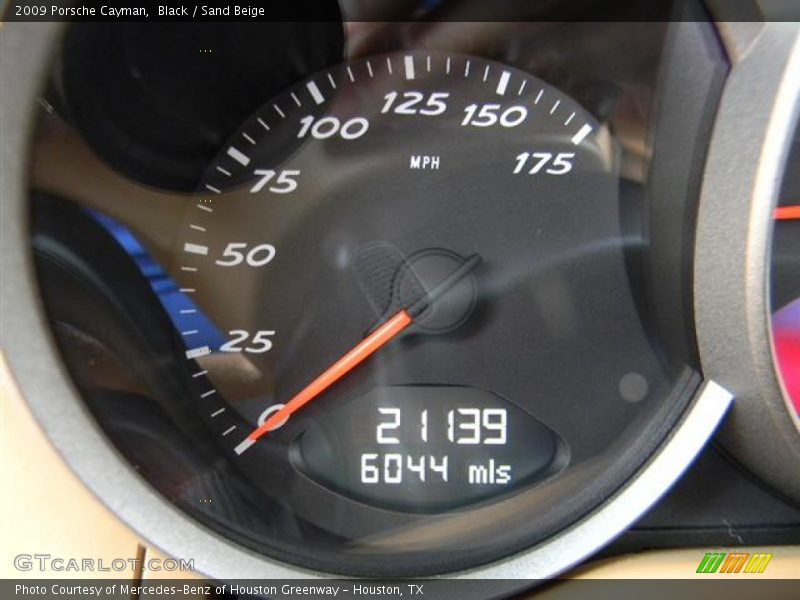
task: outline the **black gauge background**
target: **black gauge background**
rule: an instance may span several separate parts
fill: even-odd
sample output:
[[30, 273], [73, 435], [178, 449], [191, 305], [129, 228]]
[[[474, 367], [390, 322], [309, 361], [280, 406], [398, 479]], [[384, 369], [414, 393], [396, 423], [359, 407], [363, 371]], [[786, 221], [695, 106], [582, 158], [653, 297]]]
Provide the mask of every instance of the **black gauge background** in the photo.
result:
[[[632, 282], [640, 294], [640, 310], [647, 316], [656, 305], [671, 316], [665, 320], [644, 318], [658, 337], [668, 365], [694, 365], [687, 314], [689, 246], [674, 241], [687, 239], [684, 230], [696, 193], [697, 176], [702, 165], [703, 135], [708, 131], [697, 124], [707, 124], [723, 65], [712, 35], [704, 24], [697, 24], [693, 43], [676, 44], [657, 36], [637, 40], [654, 59], [650, 69], [638, 74], [642, 79], [635, 83], [652, 91], [658, 86], [661, 95], [689, 86], [694, 92], [693, 112], [684, 110], [680, 118], [671, 114], [669, 139], [660, 147], [665, 155], [678, 154], [692, 158], [689, 168], [658, 183], [659, 162], [649, 166], [652, 177], [642, 183], [623, 183], [623, 203], [629, 205], [621, 217], [624, 229], [632, 238], [626, 241]], [[73, 364], [72, 373], [93, 411], [122, 451], [158, 490], [203, 521], [210, 522], [211, 516], [204, 508], [185, 503], [186, 490], [192, 486], [214, 493], [234, 512], [248, 493], [227, 470], [208, 443], [207, 431], [191, 412], [191, 398], [178, 392], [179, 402], [173, 401], [176, 391], [159, 391], [157, 385], [144, 385], [146, 402], [133, 403], [113, 393], [111, 401], [104, 382], [91, 369], [82, 371]], [[64, 270], [65, 256], [75, 259], [74, 247], [80, 245], [83, 235], [102, 237], [101, 233], [87, 234], [78, 226], [65, 229], [58, 223], [61, 216], [74, 210], [61, 200], [34, 198], [37, 252], [44, 299], [52, 320], [60, 322], [60, 330], [74, 321], [78, 330], [87, 320], [84, 306], [78, 301], [70, 308], [58, 299], [65, 292], [41, 261], [46, 252], [55, 252], [57, 273]], [[136, 276], [118, 271], [125, 258], [114, 259], [109, 249], [106, 266], [96, 264], [96, 253], [89, 247], [67, 271], [87, 272], [74, 292], [76, 299], [83, 293], [95, 298], [98, 286], [107, 288], [105, 312], [122, 317], [127, 332], [139, 328], [138, 311], [154, 316], [159, 309], [143, 300], [135, 311], [119, 285], [123, 281], [135, 286]], [[176, 337], [165, 319], [153, 318], [153, 328], [138, 336], [145, 349], [127, 348], [106, 353], [112, 355], [136, 354], [137, 360], [124, 363], [112, 376], [121, 377], [119, 370], [145, 381], [152, 377], [195, 384], [171, 357]], [[659, 420], [652, 421], [616, 467], [632, 473], [671, 428], [698, 382], [688, 372]], [[453, 570], [499, 558], [495, 549], [488, 548], [468, 556], [417, 555], [405, 564], [405, 575]], [[370, 574], [383, 571], [379, 562], [355, 565], [348, 561], [312, 560], [292, 554], [290, 547], [277, 551], [276, 557], [335, 572]], [[289, 519], [281, 520], [281, 507], [262, 507], [272, 512], [269, 524], [257, 519], [231, 525], [230, 534], [246, 543], [257, 532], [274, 537], [276, 522], [288, 528], [298, 526]], [[672, 66], [686, 60], [702, 63], [708, 70], [693, 81], [670, 79], [664, 67], [658, 80], [659, 53], [668, 52], [663, 65]], [[665, 113], [651, 113], [651, 106], [639, 106], [646, 116], [636, 133], [647, 148], [658, 142]], [[653, 214], [669, 220], [673, 235], [668, 245], [665, 239], [649, 239], [647, 223]], [[78, 362], [85, 363], [90, 351], [61, 332], [55, 332], [64, 354], [72, 352]], [[676, 258], [680, 269], [675, 278], [647, 276], [657, 261]], [[109, 326], [85, 326], [98, 340], [125, 339]], [[567, 27], [558, 43], [566, 55], [574, 42]], [[177, 432], [171, 427], [177, 413], [189, 427]], [[142, 454], [143, 441], [158, 439], [164, 448], [152, 447]], [[506, 552], [524, 548], [532, 540], [518, 539]], [[593, 73], [601, 82], [604, 76], [613, 88], [615, 73]], [[47, 241], [58, 236], [68, 252], [62, 252]], [[501, 48], [492, 58], [510, 59]], [[602, 498], [612, 493], [614, 486], [601, 489]], [[675, 187], [686, 191], [675, 202]], [[177, 455], [186, 458], [177, 465], [171, 463]], [[571, 34], [580, 37], [582, 30], [576, 25]], [[552, 529], [542, 534], [553, 533], [562, 526], [554, 523]], [[557, 85], [567, 71], [550, 81]], [[576, 90], [579, 82], [562, 86]], [[613, 130], [615, 115], [607, 115]], [[163, 340], [167, 345], [153, 345], [153, 340]], [[140, 294], [148, 291], [146, 285], [139, 285]], [[716, 77], [710, 82], [706, 76], [710, 71]], [[153, 465], [166, 471], [159, 476]]]
[[[669, 410], [671, 384], [682, 390], [693, 383], [679, 371], [667, 372], [648, 347], [628, 293], [618, 229], [616, 182], [591, 146], [574, 147], [568, 139], [585, 118], [579, 109], [572, 128], [561, 125], [574, 106], [555, 90], [530, 78], [529, 104], [543, 85], [548, 104], [559, 98], [565, 115], [559, 119], [540, 104], [524, 127], [487, 134], [460, 127], [459, 106], [495, 100], [494, 85], [480, 80], [486, 68], [480, 59], [471, 58], [472, 79], [460, 76], [468, 57], [452, 55], [452, 76], [438, 79], [445, 58], [433, 52], [434, 75], [419, 74], [412, 84], [403, 82], [400, 55], [370, 57], [376, 71], [390, 58], [396, 74], [386, 80], [370, 79], [363, 60], [350, 64], [356, 83], [348, 83], [342, 69], [333, 70], [345, 102], [342, 114], [370, 114], [388, 89], [448, 90], [453, 110], [441, 119], [373, 116], [373, 125], [362, 140], [307, 143], [281, 168], [298, 169], [328, 183], [317, 196], [275, 197], [225, 196], [226, 182], [249, 170], [237, 168], [223, 150], [202, 181], [224, 191], [207, 205], [215, 207], [213, 216], [201, 221], [204, 211], [192, 207], [186, 221], [205, 223], [209, 234], [221, 228], [224, 238], [256, 243], [266, 236], [277, 245], [282, 256], [263, 271], [216, 270], [210, 283], [186, 281], [210, 307], [227, 308], [208, 293], [252, 289], [252, 318], [229, 324], [246, 330], [277, 329], [276, 348], [255, 364], [274, 373], [276, 391], [266, 399], [262, 390], [254, 400], [261, 409], [290, 395], [336, 358], [345, 339], [366, 329], [374, 319], [349, 268], [338, 268], [334, 258], [342, 251], [351, 256], [363, 244], [387, 239], [408, 256], [430, 244], [466, 253], [479, 251], [485, 260], [475, 269], [481, 313], [447, 336], [410, 336], [392, 343], [279, 430], [234, 461], [256, 488], [290, 508], [296, 518], [330, 533], [285, 540], [250, 538], [268, 551], [283, 544], [323, 560], [340, 549], [334, 535], [346, 539], [346, 551], [385, 574], [398, 555], [407, 568], [426, 568], [437, 554], [469, 556], [508, 545], [508, 538], [540, 538], [542, 529], [559, 527], [617, 485], [621, 454], [647, 455], [634, 438], [650, 441], [660, 436], [639, 433], [650, 418], [660, 426], [671, 420], [660, 414], [659, 403]], [[477, 506], [457, 505], [454, 512], [418, 517], [334, 494], [291, 469], [284, 444], [311, 422], [322, 421], [343, 402], [382, 384], [466, 384], [496, 392], [558, 432], [571, 445], [574, 466], [557, 478], [508, 497], [501, 492]], [[509, 176], [507, 158], [541, 139], [550, 141], [552, 151], [575, 150], [577, 163], [571, 175], [533, 180]], [[248, 148], [253, 165], [269, 164], [273, 135], [283, 145], [285, 127], [293, 134], [302, 110], [293, 110], [289, 91], [257, 111], [271, 126], [269, 133], [256, 133], [261, 126], [254, 114], [241, 128], [258, 142]], [[643, 373], [652, 388], [647, 400], [638, 405], [621, 400], [616, 383], [627, 370]], [[450, 163], [438, 174], [407, 171], [407, 156], [420, 147]], [[380, 550], [382, 536], [391, 537], [392, 529], [411, 531], [418, 540], [407, 550]], [[229, 400], [227, 413], [209, 423], [219, 437], [233, 423], [243, 432], [255, 424], [231, 419], [234, 403]], [[497, 522], [497, 529], [469, 536], [470, 522]], [[303, 216], [287, 228], [280, 208]], [[248, 403], [237, 392], [222, 389], [221, 396]], [[238, 441], [232, 434], [220, 444], [229, 451]], [[234, 171], [231, 179], [216, 172], [217, 164]], [[199, 239], [188, 230], [175, 245]], [[428, 533], [449, 522], [438, 541]], [[349, 178], [337, 181], [335, 168], [346, 169]], [[413, 53], [422, 72], [426, 52]], [[287, 119], [274, 118], [274, 105], [282, 107]], [[208, 271], [210, 262], [183, 260]], [[332, 166], [314, 160], [318, 155], [332, 157]], [[221, 401], [216, 399], [201, 411], [209, 414]], [[496, 78], [503, 66], [487, 63]], [[236, 133], [224, 146], [242, 144]], [[209, 371], [210, 387], [216, 387], [216, 373]], [[568, 316], [553, 303], [569, 304]], [[210, 256], [222, 250], [211, 243]], [[302, 98], [302, 83], [293, 91]], [[325, 73], [311, 76], [325, 82]]]

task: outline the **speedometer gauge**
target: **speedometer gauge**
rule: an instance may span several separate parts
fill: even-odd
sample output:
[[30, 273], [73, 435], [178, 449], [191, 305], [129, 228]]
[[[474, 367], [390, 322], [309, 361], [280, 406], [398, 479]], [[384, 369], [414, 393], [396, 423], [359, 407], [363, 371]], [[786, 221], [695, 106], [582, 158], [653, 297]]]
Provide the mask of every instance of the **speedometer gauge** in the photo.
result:
[[[513, 382], [531, 350], [525, 325], [537, 291], [526, 289], [527, 272], [546, 262], [566, 244], [599, 241], [611, 223], [602, 220], [603, 207], [614, 207], [616, 177], [613, 145], [596, 143], [597, 122], [569, 98], [534, 78], [482, 60], [455, 55], [406, 54], [375, 57], [317, 75], [261, 109], [228, 143], [202, 183], [206, 194], [189, 217], [181, 268], [197, 274], [186, 278], [188, 288], [211, 297], [226, 295], [246, 277], [259, 291], [247, 306], [235, 305], [219, 351], [243, 354], [261, 379], [257, 394], [242, 396], [234, 389], [209, 388], [208, 415], [243, 468], [261, 469], [276, 444], [296, 457], [296, 466], [313, 480], [335, 486], [365, 500], [379, 498], [420, 511], [432, 506], [464, 506], [477, 499], [503, 494], [563, 468], [568, 447], [556, 432], [537, 420], [543, 384], [533, 380]], [[186, 316], [187, 357], [199, 357], [211, 348], [193, 345], [192, 316]], [[395, 486], [410, 484], [415, 492], [398, 497]], [[214, 306], [231, 307], [231, 300], [219, 297]], [[595, 214], [590, 222], [580, 217], [583, 211]]]
[[[65, 98], [38, 129], [31, 206], [32, 246], [49, 326], [75, 388], [51, 397], [71, 407], [68, 443], [57, 443], [77, 471], [115, 473], [115, 479], [86, 477], [106, 502], [150, 542], [172, 556], [195, 559], [198, 572], [221, 580], [337, 575], [387, 577], [446, 575], [498, 578], [548, 578], [587, 556], [627, 528], [675, 482], [717, 425], [731, 397], [722, 387], [701, 377], [692, 324], [692, 222], [711, 112], [725, 66], [710, 29], [700, 22], [629, 24], [642, 33], [609, 45], [621, 29], [609, 23], [413, 24], [338, 21], [312, 27], [309, 23], [189, 25], [184, 39], [214, 50], [194, 52], [166, 26], [159, 41], [92, 27], [69, 29], [53, 81], [64, 81]], [[70, 412], [49, 404], [36, 416], [57, 437], [47, 419]], [[96, 48], [113, 48], [103, 69], [92, 69]], [[127, 82], [111, 95], [97, 95], [116, 76]], [[186, 67], [180, 87], [165, 84]]]
[[457, 54], [410, 52], [362, 58], [315, 74], [260, 107], [226, 143], [205, 174], [176, 245], [174, 268], [188, 302], [178, 319], [194, 381], [198, 410], [237, 477], [259, 519], [273, 524], [265, 531], [242, 530], [242, 512], [210, 508], [212, 525], [235, 526], [244, 542], [269, 553], [344, 571], [339, 552], [365, 554], [367, 572], [390, 573], [399, 552], [412, 572], [435, 572], [452, 563], [469, 564], [537, 540], [616, 485], [641, 456], [610, 458], [644, 411], [656, 410], [671, 390], [669, 370], [651, 349], [629, 289], [620, 225], [617, 148], [607, 129], [571, 98], [532, 75], [493, 61]]

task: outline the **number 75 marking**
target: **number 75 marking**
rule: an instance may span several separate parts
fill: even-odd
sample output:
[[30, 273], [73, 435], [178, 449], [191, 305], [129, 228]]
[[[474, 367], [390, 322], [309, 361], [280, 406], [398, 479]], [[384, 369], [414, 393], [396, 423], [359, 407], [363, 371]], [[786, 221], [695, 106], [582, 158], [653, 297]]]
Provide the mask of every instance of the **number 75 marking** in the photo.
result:
[[[297, 189], [298, 185], [297, 177], [300, 175], [300, 170], [284, 170], [279, 173], [274, 185], [267, 188], [270, 192], [276, 193], [287, 194]], [[253, 173], [261, 178], [250, 189], [250, 193], [258, 193], [276, 176], [276, 170], [256, 169]]]

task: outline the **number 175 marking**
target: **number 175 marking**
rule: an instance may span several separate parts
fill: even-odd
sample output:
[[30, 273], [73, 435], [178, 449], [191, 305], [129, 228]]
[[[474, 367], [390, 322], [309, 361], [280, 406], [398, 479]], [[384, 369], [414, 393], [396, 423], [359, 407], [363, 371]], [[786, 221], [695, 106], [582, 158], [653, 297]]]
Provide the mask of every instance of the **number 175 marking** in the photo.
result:
[[527, 174], [532, 175], [543, 173], [554, 175], [563, 175], [571, 171], [573, 165], [572, 161], [576, 153], [564, 152], [555, 154], [548, 152], [523, 152], [516, 157], [516, 165], [513, 174], [521, 174], [528, 165]]

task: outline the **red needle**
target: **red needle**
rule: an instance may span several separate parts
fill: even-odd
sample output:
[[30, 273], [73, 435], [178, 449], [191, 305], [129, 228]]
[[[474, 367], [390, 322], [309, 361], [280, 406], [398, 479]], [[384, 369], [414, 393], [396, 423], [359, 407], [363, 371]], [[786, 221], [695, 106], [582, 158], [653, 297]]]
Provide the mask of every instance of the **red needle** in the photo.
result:
[[338, 360], [284, 405], [282, 409], [275, 413], [260, 426], [251, 433], [234, 450], [239, 455], [255, 443], [259, 438], [278, 425], [306, 404], [318, 396], [395, 337], [413, 322], [413, 318], [406, 309], [402, 309]]
[[800, 219], [800, 205], [794, 205], [792, 206], [783, 206], [779, 207], [774, 210], [774, 220], [795, 220]]
[[473, 254], [465, 260], [436, 286], [414, 302], [401, 310], [360, 342], [285, 404], [285, 406], [271, 416], [233, 449], [239, 456], [265, 434], [281, 424], [299, 409], [325, 391], [404, 330], [434, 302], [470, 272], [481, 260], [479, 255]]

